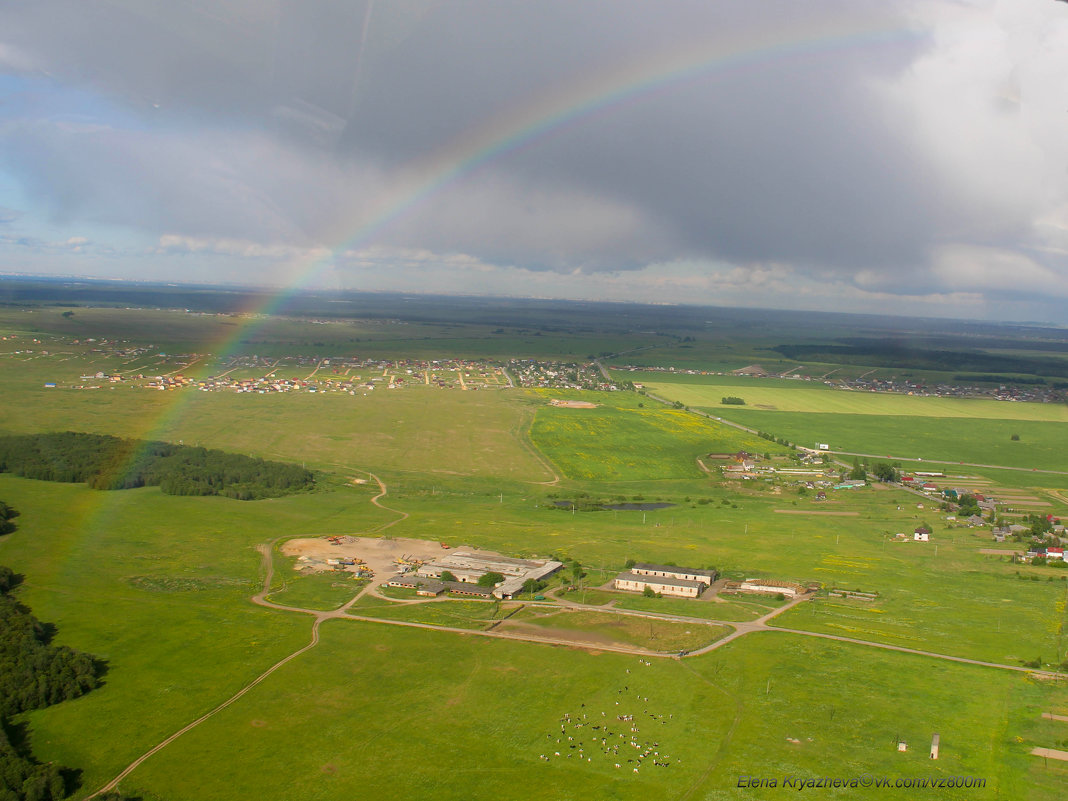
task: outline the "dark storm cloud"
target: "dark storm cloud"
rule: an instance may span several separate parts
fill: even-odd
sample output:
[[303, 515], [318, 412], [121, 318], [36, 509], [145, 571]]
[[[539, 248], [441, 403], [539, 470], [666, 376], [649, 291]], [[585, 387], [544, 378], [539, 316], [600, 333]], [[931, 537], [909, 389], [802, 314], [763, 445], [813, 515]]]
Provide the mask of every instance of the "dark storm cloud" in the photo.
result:
[[[1020, 183], [1011, 202], [995, 202], [969, 184], [973, 161], [954, 171], [937, 168], [926, 145], [942, 131], [917, 125], [908, 99], [893, 91], [940, 44], [916, 19], [929, 11], [935, 23], [957, 6], [939, 2], [679, 0], [656, 4], [623, 0], [490, 0], [472, 1], [210, 0], [43, 0], [0, 7], [0, 67], [19, 75], [40, 75], [101, 98], [74, 126], [43, 99], [39, 118], [8, 121], [0, 131], [10, 170], [56, 219], [91, 219], [157, 233], [336, 246], [405, 198], [376, 201], [404, 176], [417, 196], [421, 184], [405, 172], [414, 164], [432, 164], [422, 181], [434, 181], [442, 151], [470, 159], [463, 146], [488, 128], [505, 137], [522, 132], [502, 123], [535, 106], [556, 114], [583, 100], [568, 93], [588, 81], [605, 92], [671, 71], [675, 55], [752, 48], [751, 55], [658, 83], [565, 123], [480, 165], [374, 234], [385, 245], [469, 254], [488, 263], [565, 271], [637, 268], [654, 262], [720, 260], [742, 265], [775, 263], [826, 271], [892, 292], [892, 276], [925, 264], [932, 252], [961, 237], [994, 252], [1028, 236], [1035, 216], [1032, 183]], [[960, 248], [934, 261], [955, 277], [960, 273]], [[992, 86], [1018, 86], [1011, 65], [990, 79]], [[938, 75], [952, 75], [952, 59], [935, 63]], [[990, 104], [1010, 116], [1016, 100]], [[108, 107], [122, 108], [129, 118], [113, 120]], [[993, 152], [1005, 144], [975, 137]], [[938, 285], [937, 269], [922, 278]]]

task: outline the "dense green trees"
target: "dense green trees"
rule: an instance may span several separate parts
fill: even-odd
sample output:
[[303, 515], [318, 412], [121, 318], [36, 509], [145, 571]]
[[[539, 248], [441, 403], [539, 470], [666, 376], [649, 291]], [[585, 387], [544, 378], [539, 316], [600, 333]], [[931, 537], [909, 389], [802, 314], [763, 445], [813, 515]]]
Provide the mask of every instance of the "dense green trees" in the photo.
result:
[[93, 658], [64, 646], [51, 646], [48, 630], [10, 593], [21, 578], [9, 568], [0, 566], [0, 801], [57, 801], [67, 796], [66, 770], [56, 764], [39, 764], [25, 746], [25, 734], [10, 725], [11, 717], [25, 711], [44, 707], [82, 695], [98, 685], [99, 666]]
[[[46, 629], [30, 612], [13, 597], [9, 589], [0, 594], [0, 716], [11, 716], [27, 710], [40, 708], [78, 697], [98, 685], [97, 666], [92, 658], [64, 646], [51, 646]], [[8, 577], [7, 584], [11, 583], [11, 571], [5, 571]]]
[[0, 535], [8, 534], [15, 530], [15, 525], [12, 521], [19, 513], [2, 501], [0, 501]]
[[981, 515], [982, 511], [978, 505], [978, 501], [973, 494], [965, 493], [958, 498], [958, 505], [957, 512], [960, 517], [969, 517], [975, 515]]
[[884, 462], [877, 462], [872, 467], [872, 471], [876, 478], [883, 482], [897, 482], [900, 478], [899, 472], [895, 467], [888, 463]]
[[197, 447], [122, 439], [104, 435], [65, 432], [57, 433], [0, 437], [0, 472], [11, 472], [22, 477], [61, 482], [85, 482], [92, 488], [109, 490], [158, 485], [164, 493], [176, 495], [221, 495], [242, 500], [276, 497], [311, 488], [314, 484], [314, 474], [298, 466]]
[[504, 580], [504, 575], [498, 572], [491, 571], [483, 574], [478, 580], [478, 585], [484, 587], [493, 587]]
[[65, 780], [61, 766], [38, 764], [13, 743], [5, 721], [0, 717], [0, 798], [4, 801], [59, 801], [67, 796]]

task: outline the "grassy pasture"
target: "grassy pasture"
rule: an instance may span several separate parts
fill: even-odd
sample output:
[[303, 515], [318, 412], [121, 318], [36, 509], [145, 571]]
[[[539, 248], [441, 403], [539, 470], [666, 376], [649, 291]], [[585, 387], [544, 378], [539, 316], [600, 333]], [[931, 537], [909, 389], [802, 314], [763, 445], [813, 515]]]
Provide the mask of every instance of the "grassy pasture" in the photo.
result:
[[45, 389], [44, 382], [56, 380], [54, 367], [35, 364], [29, 368], [0, 357], [0, 381], [4, 381], [4, 402], [0, 407], [0, 430], [15, 433], [55, 430], [70, 430], [198, 444], [339, 471], [366, 469], [450, 475], [490, 475], [510, 480], [547, 481], [549, 473], [521, 440], [525, 411], [518, 394], [446, 391], [419, 385], [395, 391], [378, 390], [365, 395], [299, 393], [270, 395], [200, 392], [190, 389], [161, 392], [120, 385], [97, 390]]
[[595, 409], [570, 409], [545, 405], [537, 408], [530, 434], [531, 440], [569, 479], [583, 481], [660, 481], [666, 479], [700, 479], [702, 474], [695, 461], [698, 456], [711, 451], [782, 450], [771, 443], [682, 410], [666, 409], [649, 400], [647, 408], [638, 408], [633, 396], [609, 396], [588, 393], [583, 397], [604, 404]]
[[498, 629], [507, 631], [516, 628], [515, 623], [522, 625], [528, 624], [552, 630], [557, 629], [604, 637], [608, 641], [614, 641], [662, 652], [672, 652], [695, 649], [707, 645], [729, 633], [726, 627], [694, 622], [679, 622], [594, 611], [581, 611], [540, 607], [526, 607], [511, 617]]
[[[334, 621], [324, 626], [320, 646], [287, 666], [234, 705], [149, 760], [123, 783], [128, 790], [158, 792], [174, 798], [215, 797], [231, 798], [296, 797], [311, 799], [410, 797], [431, 793], [442, 799], [510, 797], [516, 786], [537, 786], [539, 794], [559, 799], [678, 797], [736, 799], [738, 776], [909, 776], [980, 776], [988, 785], [967, 795], [970, 799], [1018, 798], [1034, 801], [1057, 800], [1068, 772], [1056, 765], [1047, 773], [1027, 752], [1045, 733], [1032, 723], [1041, 709], [1068, 702], [1064, 688], [1034, 683], [1021, 676], [776, 633], [746, 637], [710, 655], [681, 662], [655, 659], [646, 667], [634, 657]], [[640, 737], [655, 737], [673, 764], [659, 769], [647, 761], [636, 775], [623, 747], [622, 769], [587, 742], [588, 762], [565, 756], [571, 750], [557, 743], [563, 714], [588, 715], [616, 730], [615, 714], [635, 714]], [[942, 736], [942, 759], [928, 760], [926, 746], [936, 730]], [[837, 791], [835, 799], [868, 799], [871, 789]], [[588, 729], [565, 729], [578, 742], [589, 740]], [[911, 744], [905, 755], [895, 749], [899, 735]], [[670, 718], [663, 724], [650, 719], [642, 709]], [[833, 697], [818, 689], [835, 687]]]
[[335, 609], [355, 596], [366, 583], [353, 580], [352, 574], [328, 572], [299, 575], [288, 569], [283, 560], [276, 555], [274, 589], [267, 597], [269, 601], [290, 607], [323, 610]]
[[[1047, 421], [1068, 422], [1068, 406], [1050, 403], [1012, 403], [980, 398], [919, 397], [900, 394], [837, 390], [812, 382], [796, 382], [776, 381], [773, 386], [764, 379], [751, 379], [748, 386], [736, 383], [658, 383], [650, 379], [645, 384], [650, 391], [689, 406], [715, 410], [729, 409], [735, 411], [762, 410], [801, 413], [842, 415], [869, 415], [881, 417], [912, 417], [978, 420]], [[746, 407], [728, 406], [720, 402], [724, 395], [737, 395], [746, 401]], [[828, 391], [814, 390], [818, 386]]]
[[[470, 497], [443, 493], [405, 497], [403, 506], [413, 517], [391, 530], [399, 536], [436, 536], [454, 544], [465, 543], [509, 553], [569, 556], [592, 568], [606, 568], [587, 581], [599, 583], [630, 558], [716, 567], [731, 579], [762, 576], [880, 592], [879, 612], [864, 612], [864, 624], [851, 620], [827, 621], [862, 630], [870, 638], [934, 651], [1016, 664], [1041, 654], [1047, 662], [1066, 650], [1055, 634], [1064, 613], [1058, 610], [1066, 585], [1052, 568], [1038, 574], [1042, 581], [1029, 581], [1030, 570], [978, 554], [979, 547], [991, 547], [988, 533], [949, 528], [935, 511], [916, 509], [917, 497], [898, 490], [867, 490], [835, 493], [823, 504], [789, 494], [775, 495], [758, 482], [741, 482], [734, 495], [719, 487], [703, 490], [718, 501], [707, 505], [690, 504], [670, 492], [662, 496], [679, 506], [654, 512], [590, 512], [574, 514], [549, 508], [532, 496], [505, 496], [503, 504], [494, 494]], [[932, 543], [891, 543], [896, 532], [908, 532], [924, 521], [935, 529]], [[718, 604], [693, 602], [710, 609], [700, 617], [750, 619], [757, 616], [738, 607], [736, 599], [720, 613]], [[782, 620], [782, 624], [808, 629], [823, 619], [805, 604]], [[855, 511], [857, 516], [835, 517], [777, 514], [780, 509]], [[587, 590], [586, 598], [594, 603], [611, 601], [610, 594]], [[975, 599], [999, 598], [1000, 630], [988, 602]], [[644, 608], [644, 598], [624, 601], [628, 608]], [[720, 495], [734, 499], [734, 507], [718, 503]], [[862, 636], [842, 629], [832, 633]]]
[[[314, 531], [345, 530], [355, 509], [338, 508], [325, 519], [327, 498], [313, 496], [252, 504], [216, 499], [171, 499], [152, 491], [101, 494], [81, 488], [0, 477], [0, 495], [23, 510], [25, 520], [39, 520], [0, 544], [7, 551], [11, 542], [32, 543], [31, 553], [11, 550], [19, 559], [1, 558], [30, 573], [35, 586], [27, 600], [45, 619], [58, 623], [65, 642], [111, 658], [113, 667], [108, 686], [80, 700], [34, 714], [32, 722], [44, 756], [79, 765], [98, 764], [86, 776], [100, 779], [155, 735], [192, 717], [226, 690], [207, 669], [199, 666], [203, 645], [174, 652], [174, 643], [193, 643], [221, 615], [250, 635], [258, 631], [247, 619], [257, 619], [265, 642], [277, 625], [291, 632], [287, 644], [299, 645], [303, 638], [299, 617], [247, 607], [243, 599], [253, 589], [258, 555], [248, 546], [259, 539], [247, 524], [263, 510], [265, 530], [277, 531], [280, 513], [286, 519], [318, 509], [321, 523], [286, 527]], [[780, 498], [742, 497], [739, 509], [676, 509], [674, 524], [656, 527], [632, 516], [622, 533], [624, 543], [668, 556], [683, 554], [733, 570], [760, 563], [764, 574], [823, 580], [883, 592], [882, 614], [839, 610], [822, 601], [783, 616], [783, 626], [818, 629], [981, 658], [1028, 659], [1054, 648], [1064, 583], [1020, 581], [1009, 565], [977, 555], [972, 544], [956, 544], [936, 527], [939, 556], [920, 546], [880, 544], [878, 529], [905, 526], [916, 515], [897, 511], [886, 493], [869, 492], [848, 496], [861, 519], [785, 520], [770, 511], [784, 503]], [[492, 618], [495, 604], [470, 601], [420, 604], [414, 610], [358, 608], [358, 613], [480, 628]], [[187, 576], [220, 576], [239, 583], [195, 592], [154, 592], [129, 585], [126, 576]], [[139, 717], [146, 698], [154, 701], [147, 734], [131, 743], [115, 740], [94, 717], [99, 714]], [[611, 556], [611, 538], [600, 540], [610, 516], [577, 514], [591, 543], [580, 545], [581, 530], [566, 537], [581, 557]], [[231, 541], [218, 537], [231, 526], [220, 510], [240, 515], [246, 533], [238, 552], [242, 567], [234, 573], [175, 569], [180, 565], [226, 565]], [[56, 575], [56, 551], [64, 540], [76, 540], [90, 561], [107, 566], [106, 573], [68, 570]], [[64, 515], [103, 496], [109, 503], [107, 528], [57, 525]], [[266, 655], [260, 646], [240, 648], [227, 629], [224, 649], [214, 662], [225, 666], [231, 651], [250, 664], [235, 677], [256, 673], [250, 667]], [[160, 513], [160, 503], [169, 506], [170, 527], [147, 540], [136, 534]], [[118, 606], [133, 595], [140, 613], [132, 617], [127, 610], [101, 634], [93, 632], [105, 621], [84, 611], [89, 608], [111, 621]], [[161, 704], [158, 686], [188, 690], [181, 703]], [[976, 605], [975, 597], [1003, 599], [1000, 623], [990, 615], [990, 603]], [[72, 744], [63, 731], [89, 731], [97, 744]], [[483, 530], [484, 543], [501, 545], [511, 534]], [[64, 497], [50, 517], [41, 517], [41, 509]], [[363, 634], [363, 653], [382, 640]], [[145, 569], [146, 556], [159, 555], [158, 567]], [[167, 558], [177, 551], [187, 555], [173, 566]], [[777, 657], [764, 664], [765, 672], [783, 663]], [[169, 634], [163, 644], [158, 636], [161, 621]], [[127, 634], [112, 643], [116, 624]], [[90, 608], [80, 601], [85, 596], [100, 600]], [[335, 698], [336, 682], [321, 691]], [[191, 533], [205, 529], [204, 534], [190, 543]], [[165, 552], [156, 555], [151, 546], [158, 542]], [[500, 515], [502, 504], [485, 507]], [[258, 710], [247, 719], [267, 719]], [[160, 619], [158, 609], [167, 609], [170, 616]], [[737, 667], [728, 659], [723, 670]]]
[[395, 604], [390, 606], [354, 607], [350, 614], [392, 620], [399, 620], [446, 627], [482, 630], [486, 628], [494, 621], [506, 616], [512, 607], [493, 601], [447, 599], [413, 604]]
[[[1068, 426], [1052, 421], [1015, 420], [984, 420], [916, 417], [882, 417], [871, 415], [833, 415], [757, 411], [740, 411], [724, 407], [713, 412], [719, 416], [812, 447], [817, 442], [826, 442], [835, 450], [923, 459], [927, 462], [966, 462], [1016, 467], [1060, 470], [1067, 469], [1063, 455], [1068, 447]], [[1020, 436], [1019, 442], [1011, 440], [1013, 433]]]
[[308, 624], [303, 616], [273, 613], [248, 603], [262, 577], [256, 544], [277, 536], [280, 530], [315, 533], [358, 522], [367, 502], [358, 492], [344, 492], [247, 503], [218, 498], [174, 498], [152, 489], [105, 493], [78, 486], [29, 481], [0, 474], [0, 497], [21, 511], [16, 532], [0, 539], [0, 562], [27, 576], [19, 595], [41, 620], [57, 625], [59, 642], [108, 660], [106, 684], [81, 699], [28, 714], [37, 757], [84, 769], [84, 787], [95, 789], [143, 751], [230, 695], [280, 658], [308, 641]]
[[614, 608], [637, 611], [645, 611], [671, 615], [729, 621], [746, 621], [755, 619], [781, 605], [773, 600], [755, 597], [751, 598], [709, 601], [664, 597], [658, 598], [648, 598], [640, 594], [599, 590], [583, 590], [564, 596], [568, 600], [574, 600], [580, 603], [594, 605], [610, 605]]
[[[0, 476], [0, 497], [23, 511], [18, 533], [0, 540], [0, 561], [28, 574], [24, 597], [41, 619], [59, 625], [59, 641], [109, 659], [107, 684], [84, 698], [29, 715], [37, 756], [85, 768], [85, 789], [94, 789], [155, 742], [218, 703], [273, 662], [308, 641], [308, 617], [256, 608], [246, 601], [262, 579], [255, 545], [282, 536], [365, 531], [397, 517], [367, 504], [376, 486], [340, 486], [344, 478], [370, 468], [390, 483], [389, 504], [412, 514], [387, 533], [495, 548], [505, 553], [573, 555], [601, 582], [631, 558], [717, 566], [731, 577], [777, 577], [878, 591], [876, 603], [820, 599], [786, 613], [777, 624], [998, 661], [1064, 658], [1065, 588], [1061, 571], [1017, 566], [978, 553], [990, 536], [950, 529], [898, 490], [834, 494], [824, 506], [754, 481], [727, 485], [696, 470], [695, 455], [718, 450], [775, 450], [771, 443], [630, 394], [596, 395], [593, 412], [544, 406], [553, 393], [444, 391], [420, 387], [360, 396], [253, 396], [108, 388], [92, 391], [44, 390], [43, 382], [92, 370], [150, 370], [154, 357], [130, 360], [63, 354], [49, 344], [50, 355], [0, 355], [0, 430], [33, 431], [65, 428], [196, 442], [337, 471], [319, 494], [253, 503], [163, 496], [153, 489], [111, 494]], [[319, 647], [287, 666], [235, 705], [148, 761], [124, 786], [167, 798], [240, 798], [511, 797], [519, 781], [552, 798], [738, 797], [737, 776], [775, 770], [825, 776], [831, 769], [985, 775], [993, 784], [973, 798], [1058, 799], [1068, 772], [1026, 755], [1030, 747], [1068, 739], [1037, 719], [1040, 708], [1068, 713], [1068, 691], [1016, 675], [826, 642], [783, 631], [746, 637], [702, 658], [643, 666], [628, 657], [351, 621], [330, 621]], [[101, 332], [115, 329], [150, 343], [155, 329], [171, 354], [243, 337], [248, 352], [470, 355], [622, 350], [662, 336], [509, 332], [489, 338], [486, 328], [377, 322], [246, 321], [172, 313], [81, 310], [69, 321], [57, 309], [28, 313], [0, 309], [0, 323]], [[715, 414], [801, 442], [826, 441], [841, 449], [911, 455], [982, 454], [967, 461], [1010, 464], [1039, 452], [1059, 469], [1059, 419], [992, 419], [888, 411], [841, 414], [754, 410], [746, 387], [760, 386], [807, 410], [843, 395], [863, 404], [883, 396], [833, 391], [818, 383], [709, 377], [682, 382], [657, 373], [665, 396], [690, 384], [711, 395]], [[610, 712], [620, 682], [635, 681], [679, 722], [660, 739], [683, 760], [677, 769], [617, 770], [610, 764], [539, 760], [560, 715], [600, 703]], [[479, 630], [502, 614], [493, 602], [454, 601], [402, 606], [364, 597], [352, 613]], [[593, 590], [566, 596], [614, 600], [621, 607], [747, 621], [772, 607], [735, 598], [726, 604], [627, 597]], [[331, 609], [359, 589], [352, 579], [295, 576], [280, 562], [275, 584], [278, 602]], [[571, 513], [548, 508], [548, 496], [580, 492], [661, 497], [678, 505], [662, 511]], [[634, 354], [652, 360], [715, 353], [727, 363], [729, 347], [700, 342], [693, 350], [673, 345]], [[933, 520], [935, 542], [896, 544], [887, 535]], [[852, 510], [849, 519], [775, 514], [777, 508]], [[987, 470], [1003, 486], [1032, 486], [1041, 476]], [[944, 762], [927, 761], [925, 746], [934, 730], [943, 733]], [[718, 407], [726, 394], [744, 396], [750, 407]], [[537, 486], [550, 479], [549, 459], [564, 476], [556, 487]], [[906, 756], [891, 747], [898, 733], [911, 743]], [[994, 404], [1006, 415], [1024, 404]]]

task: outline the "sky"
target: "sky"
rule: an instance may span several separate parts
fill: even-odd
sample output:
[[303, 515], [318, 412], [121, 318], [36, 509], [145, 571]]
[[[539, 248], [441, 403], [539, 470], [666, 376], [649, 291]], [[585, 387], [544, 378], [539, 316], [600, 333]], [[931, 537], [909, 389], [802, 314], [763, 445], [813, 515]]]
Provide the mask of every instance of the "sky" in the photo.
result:
[[0, 274], [60, 275], [299, 288], [388, 290], [868, 312], [1068, 324], [1068, 6], [1055, 0], [511, 0], [9, 0], [0, 4]]

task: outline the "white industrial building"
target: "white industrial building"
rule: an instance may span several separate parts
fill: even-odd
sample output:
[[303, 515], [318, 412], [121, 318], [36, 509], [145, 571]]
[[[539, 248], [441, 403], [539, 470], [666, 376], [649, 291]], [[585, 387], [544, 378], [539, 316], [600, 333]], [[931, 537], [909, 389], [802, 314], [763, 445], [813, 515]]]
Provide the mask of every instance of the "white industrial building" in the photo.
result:
[[551, 560], [520, 559], [491, 555], [484, 555], [457, 551], [420, 567], [416, 575], [423, 577], [438, 579], [446, 571], [454, 575], [459, 582], [475, 584], [485, 574], [495, 572], [505, 576], [505, 580], [494, 587], [493, 594], [497, 598], [508, 599], [519, 593], [528, 580], [541, 580], [551, 575], [563, 567], [563, 563]]

